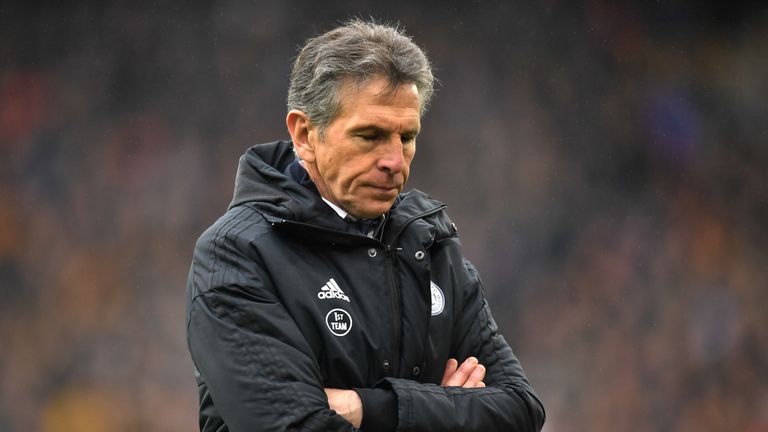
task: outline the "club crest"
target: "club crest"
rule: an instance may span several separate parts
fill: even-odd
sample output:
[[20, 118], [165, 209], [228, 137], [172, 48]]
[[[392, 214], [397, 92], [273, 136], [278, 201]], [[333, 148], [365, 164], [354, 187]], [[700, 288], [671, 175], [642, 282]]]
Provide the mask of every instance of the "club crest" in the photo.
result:
[[430, 280], [431, 296], [431, 315], [434, 316], [441, 314], [443, 312], [445, 305], [445, 299], [444, 294], [440, 287], [436, 284]]

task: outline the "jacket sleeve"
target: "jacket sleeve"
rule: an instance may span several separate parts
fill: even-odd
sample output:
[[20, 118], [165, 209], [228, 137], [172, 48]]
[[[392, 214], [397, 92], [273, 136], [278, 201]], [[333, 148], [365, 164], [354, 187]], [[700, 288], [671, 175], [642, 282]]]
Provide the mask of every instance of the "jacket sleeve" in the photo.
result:
[[260, 274], [257, 263], [239, 253], [225, 240], [219, 239], [218, 245], [198, 243], [188, 285], [188, 309], [187, 336], [189, 349], [200, 379], [204, 382], [217, 413], [231, 432], [300, 430], [305, 431], [354, 431], [353, 426], [329, 408], [321, 381], [319, 366], [306, 340], [284, 307], [268, 286], [268, 278]]
[[457, 387], [443, 387], [433, 384], [426, 384], [404, 379], [387, 378], [383, 386], [391, 388], [397, 399], [399, 431], [446, 431], [451, 430], [474, 431], [503, 431], [526, 432], [541, 431], [545, 418], [544, 409], [529, 383], [518, 360], [505, 340], [498, 332], [498, 328], [492, 316], [477, 273], [471, 264], [465, 260], [465, 270], [468, 276], [463, 309], [454, 328], [458, 331], [453, 340], [453, 354], [460, 362], [470, 356], [476, 356], [486, 368], [485, 388], [468, 389]]

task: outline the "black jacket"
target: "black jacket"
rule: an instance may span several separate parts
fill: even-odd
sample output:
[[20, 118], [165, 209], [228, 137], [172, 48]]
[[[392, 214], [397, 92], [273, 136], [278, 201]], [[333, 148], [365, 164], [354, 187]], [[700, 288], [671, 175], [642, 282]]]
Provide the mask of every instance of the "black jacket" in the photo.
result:
[[[294, 159], [290, 142], [281, 141], [249, 148], [240, 161], [233, 201], [228, 211], [201, 236], [196, 245], [187, 288], [187, 334], [200, 394], [200, 426], [202, 431], [353, 430], [352, 426], [328, 407], [324, 386], [357, 390], [363, 402], [363, 430], [436, 431], [539, 431], [544, 421], [544, 411], [512, 351], [497, 330], [475, 269], [462, 256], [456, 230], [447, 216], [443, 205], [417, 190], [400, 195], [376, 238], [365, 237], [354, 225], [344, 221], [311, 190], [282, 173]], [[474, 355], [487, 369], [486, 388], [470, 389], [438, 386], [448, 357], [461, 360]]]

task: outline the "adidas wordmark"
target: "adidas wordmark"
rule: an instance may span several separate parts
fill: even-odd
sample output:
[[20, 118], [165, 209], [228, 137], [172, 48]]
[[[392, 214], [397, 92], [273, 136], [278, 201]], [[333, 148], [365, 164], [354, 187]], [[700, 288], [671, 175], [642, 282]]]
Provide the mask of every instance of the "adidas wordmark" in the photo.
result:
[[331, 299], [336, 298], [344, 300], [350, 303], [349, 297], [346, 295], [344, 293], [332, 277], [320, 290], [317, 295], [319, 299]]

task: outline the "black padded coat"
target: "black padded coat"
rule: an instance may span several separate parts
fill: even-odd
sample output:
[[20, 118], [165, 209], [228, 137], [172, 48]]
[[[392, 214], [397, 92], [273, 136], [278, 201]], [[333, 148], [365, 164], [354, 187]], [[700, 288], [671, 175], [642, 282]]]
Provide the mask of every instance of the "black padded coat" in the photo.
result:
[[[187, 337], [199, 390], [201, 431], [352, 431], [354, 426], [328, 408], [324, 387], [355, 389], [363, 399], [363, 431], [540, 431], [545, 413], [511, 349], [497, 330], [475, 269], [462, 255], [456, 229], [445, 213], [445, 206], [416, 189], [400, 195], [376, 237], [367, 237], [337, 215], [312, 189], [302, 185], [282, 173], [294, 159], [290, 142], [282, 141], [251, 147], [240, 159], [233, 202], [227, 212], [199, 237], [195, 250], [187, 287]], [[469, 389], [438, 386], [448, 357], [461, 360], [475, 355], [486, 368], [485, 388]]]

